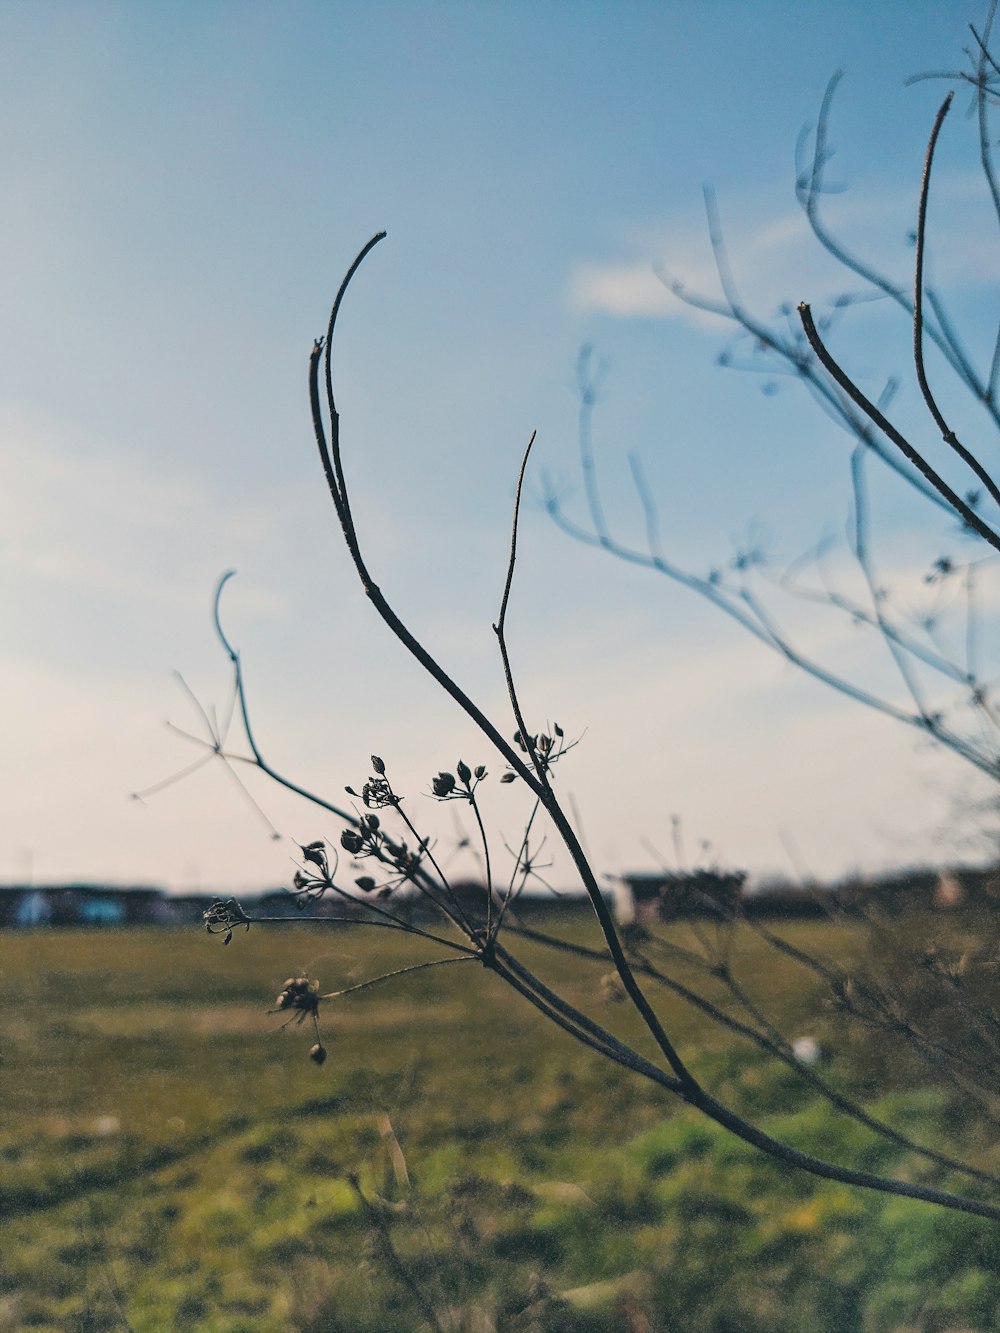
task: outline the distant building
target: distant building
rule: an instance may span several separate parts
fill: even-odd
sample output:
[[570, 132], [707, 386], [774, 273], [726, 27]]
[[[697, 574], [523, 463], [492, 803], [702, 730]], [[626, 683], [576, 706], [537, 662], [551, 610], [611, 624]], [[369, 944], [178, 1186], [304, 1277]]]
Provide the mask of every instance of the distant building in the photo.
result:
[[886, 874], [874, 880], [860, 879], [839, 884], [834, 891], [838, 900], [850, 911], [876, 907], [887, 915], [896, 916], [916, 910], [927, 911], [954, 911], [968, 909], [1000, 907], [1000, 875], [996, 866], [983, 868], [969, 867], [947, 870], [917, 868]]
[[66, 884], [62, 885], [18, 885], [0, 886], [0, 926], [19, 928], [98, 926], [108, 927], [163, 923], [168, 917], [167, 898], [163, 890], [146, 886], [123, 887], [92, 884]]
[[[639, 925], [696, 918], [725, 919], [737, 911], [748, 918], [822, 917], [832, 912], [861, 916], [873, 909], [889, 917], [916, 911], [952, 912], [1000, 909], [1000, 867], [949, 870], [918, 869], [844, 881], [834, 886], [774, 884], [748, 892], [746, 872], [707, 870], [622, 875], [615, 890], [604, 891], [604, 900], [622, 925], [635, 920]], [[201, 925], [207, 908], [226, 892], [172, 895], [157, 887], [73, 883], [36, 885], [0, 884], [0, 929], [31, 929], [67, 927], [124, 928], [131, 926]], [[440, 908], [410, 886], [385, 899], [357, 888], [351, 899], [329, 892], [315, 902], [306, 902], [286, 888], [237, 896], [251, 918], [374, 920], [382, 910], [418, 924], [440, 919]], [[545, 926], [593, 916], [590, 898], [579, 891], [523, 893], [509, 902], [508, 922]], [[439, 888], [435, 895], [475, 929], [486, 925], [486, 887], [476, 880], [455, 881], [448, 901]]]
[[[583, 892], [542, 891], [521, 893], [510, 899], [505, 918], [509, 923], [538, 924], [575, 919], [590, 919], [593, 915], [593, 907], [588, 896]], [[434, 896], [442, 902], [446, 902], [454, 910], [456, 902], [466, 920], [474, 928], [483, 928], [487, 920], [487, 895], [485, 883], [473, 880], [462, 880], [451, 884], [453, 897], [449, 899], [438, 889]], [[384, 905], [397, 913], [403, 905], [407, 908], [409, 919], [416, 923], [427, 923], [441, 918], [440, 910], [424, 895], [410, 889], [404, 899], [391, 899]], [[503, 900], [506, 886], [495, 890], [492, 914], [495, 920], [499, 902]], [[604, 894], [605, 901], [612, 907], [611, 895]]]

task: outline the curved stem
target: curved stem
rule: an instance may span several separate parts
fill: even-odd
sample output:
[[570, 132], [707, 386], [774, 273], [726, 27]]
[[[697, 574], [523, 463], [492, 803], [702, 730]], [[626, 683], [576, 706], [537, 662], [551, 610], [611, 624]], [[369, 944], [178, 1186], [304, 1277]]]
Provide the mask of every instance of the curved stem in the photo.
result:
[[315, 434], [327, 482], [349, 551], [365, 591], [383, 620], [427, 671], [472, 718], [540, 801], [568, 850], [595, 911], [610, 954], [622, 984], [673, 1073], [636, 1056], [637, 1066], [622, 1044], [594, 1024], [537, 981], [491, 938], [480, 953], [482, 963], [496, 972], [553, 1021], [612, 1060], [634, 1068], [778, 1162], [843, 1183], [918, 1199], [1000, 1221], [1000, 1207], [917, 1185], [833, 1165], [784, 1144], [743, 1119], [704, 1090], [684, 1064], [645, 995], [626, 956], [611, 915], [586, 856], [550, 785], [546, 767], [524, 726], [504, 640], [504, 624], [514, 570], [519, 502], [528, 450], [522, 460], [506, 584], [496, 630], [501, 647], [511, 700], [535, 772], [531, 772], [484, 714], [420, 644], [387, 603], [368, 572], [355, 532], [341, 459], [338, 416], [333, 393], [331, 350], [337, 315], [349, 282], [367, 253], [383, 237], [381, 232], [362, 249], [343, 280], [332, 310], [325, 345], [326, 392], [330, 426], [328, 446], [319, 397], [319, 363], [324, 344], [315, 344], [310, 362], [310, 396]]
[[[886, 295], [912, 318], [914, 313], [912, 303], [906, 291], [870, 265], [860, 260], [842, 245], [826, 227], [819, 213], [819, 203], [824, 191], [824, 172], [830, 153], [827, 147], [827, 134], [833, 97], [844, 71], [840, 69], [832, 76], [824, 95], [816, 128], [813, 159], [809, 170], [800, 176], [796, 192], [811, 229], [819, 242], [835, 260], [872, 287]], [[960, 379], [983, 405], [995, 424], [1000, 425], [1000, 409], [991, 394], [952, 340], [947, 330], [931, 327], [926, 331]]]
[[954, 94], [949, 93], [939, 110], [934, 122], [928, 144], [922, 178], [918, 211], [915, 264], [913, 324], [913, 344], [916, 375], [923, 398], [944, 440], [962, 459], [982, 483], [996, 503], [1000, 505], [1000, 489], [979, 461], [959, 440], [954, 431], [945, 421], [927, 380], [923, 352], [923, 280], [926, 237], [926, 218], [931, 172], [936, 144], [945, 118], [950, 108]]
[[[367, 243], [350, 267], [334, 303], [325, 344], [325, 364], [330, 437], [327, 443], [319, 395], [319, 364], [324, 344], [315, 342], [310, 360], [310, 399], [315, 437], [332, 499], [339, 518], [347, 547], [367, 596], [385, 623], [412, 655], [470, 717], [542, 803], [561, 836], [593, 906], [624, 987], [677, 1076], [684, 1082], [692, 1080], [632, 973], [624, 953], [609, 910], [581, 846], [547, 782], [529, 770], [495, 726], [419, 642], [392, 609], [370, 576], [361, 551], [351, 516], [341, 458], [338, 415], [332, 385], [332, 347], [336, 318], [349, 281], [368, 252], [386, 235], [380, 232]], [[513, 558], [508, 571], [508, 589], [513, 570]]]
[[216, 587], [213, 603], [213, 620], [216, 633], [233, 666], [236, 694], [245, 735], [253, 757], [253, 762], [258, 768], [279, 785], [340, 818], [353, 827], [358, 823], [355, 816], [280, 774], [265, 760], [258, 747], [250, 721], [244, 686], [240, 655], [232, 646], [222, 628], [220, 616], [220, 600], [223, 588], [236, 571], [230, 569], [221, 578]]
[[493, 934], [493, 906], [494, 894], [489, 841], [476, 798], [474, 792], [470, 790], [469, 799], [477, 825], [483, 850], [485, 879], [487, 918], [486, 925], [487, 935]]

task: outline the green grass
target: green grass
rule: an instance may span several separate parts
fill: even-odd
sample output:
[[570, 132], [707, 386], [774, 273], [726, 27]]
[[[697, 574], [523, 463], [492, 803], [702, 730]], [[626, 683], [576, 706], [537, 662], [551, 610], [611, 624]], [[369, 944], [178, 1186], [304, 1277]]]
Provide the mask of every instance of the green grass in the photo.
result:
[[[786, 1331], [992, 1330], [1000, 1326], [1000, 1245], [990, 1224], [904, 1201], [855, 1192], [779, 1169], [653, 1087], [584, 1051], [475, 964], [431, 970], [323, 1008], [324, 1067], [307, 1060], [312, 1034], [266, 1014], [285, 977], [308, 970], [328, 991], [417, 959], [412, 940], [387, 932], [294, 924], [238, 936], [228, 949], [199, 931], [5, 933], [0, 946], [0, 1330], [203, 1330], [207, 1333], [456, 1329]], [[837, 1116], [781, 1067], [765, 1060], [668, 995], [659, 1006], [679, 1046], [715, 1093], [792, 1141], [833, 1159], [955, 1185]], [[836, 1053], [826, 1072], [916, 1136], [1000, 1167], [980, 1127], [956, 1122], [949, 1090], [919, 1087], [911, 1067], [883, 1046]], [[792, 1036], [807, 1030], [837, 1050], [838, 1033], [808, 974], [748, 936], [736, 957], [757, 998]], [[602, 968], [527, 946], [517, 951], [569, 997], [648, 1051], [631, 1011], [599, 1001]], [[790, 933], [830, 956], [850, 957], [858, 942], [841, 926], [796, 925]]]

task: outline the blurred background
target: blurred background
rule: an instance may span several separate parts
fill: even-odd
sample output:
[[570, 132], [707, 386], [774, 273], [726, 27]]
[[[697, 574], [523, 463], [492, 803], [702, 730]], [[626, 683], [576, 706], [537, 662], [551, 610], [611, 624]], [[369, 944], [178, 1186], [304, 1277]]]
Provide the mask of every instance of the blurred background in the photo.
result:
[[[242, 655], [257, 740], [275, 768], [339, 801], [380, 753], [413, 818], [448, 846], [461, 839], [450, 809], [427, 798], [432, 774], [463, 760], [503, 767], [369, 610], [346, 557], [316, 459], [306, 399], [306, 361], [345, 268], [371, 233], [389, 231], [352, 286], [337, 336], [337, 380], [347, 471], [372, 574], [415, 633], [512, 734], [495, 635], [519, 455], [536, 429], [508, 627], [513, 660], [532, 727], [554, 721], [583, 741], [559, 770], [599, 872], [653, 868], [681, 821], [686, 856], [740, 865], [760, 877], [805, 869], [824, 878], [907, 863], [992, 855], [988, 789], [955, 757], [798, 673], [693, 594], [569, 539], [544, 510], [546, 493], [583, 520], [576, 363], [583, 344], [603, 368], [593, 438], [607, 522], [641, 549], [645, 523], [626, 461], [640, 455], [670, 558], [704, 576], [753, 549], [778, 571], [826, 536], [842, 537], [850, 508], [849, 441], [800, 386], [717, 366], [728, 326], [675, 300], [656, 270], [718, 295], [701, 189], [712, 184], [744, 299], [764, 317], [806, 298], [821, 309], [846, 288], [843, 274], [814, 242], [794, 196], [796, 137], [815, 121], [830, 74], [847, 69], [832, 112], [829, 216], [839, 235], [899, 281], [907, 283], [921, 161], [945, 84], [906, 77], [961, 65], [970, 14], [952, 3], [753, 4], [337, 4], [6, 5], [0, 12], [0, 114], [4, 239], [0, 255], [0, 690], [0, 881], [104, 880], [190, 890], [252, 889], [289, 882], [297, 842], [339, 836], [336, 822], [245, 775], [278, 840], [218, 764], [141, 801], [130, 799], [199, 757], [164, 721], [198, 733], [201, 722], [174, 670], [204, 705], [226, 710], [230, 675], [210, 623], [211, 591], [223, 570], [237, 569], [223, 601], [224, 625]], [[974, 126], [961, 95], [942, 139], [932, 198], [930, 264], [974, 361], [990, 364], [998, 254]], [[964, 539], [883, 469], [871, 469], [879, 568], [916, 622], [934, 558]], [[931, 438], [910, 381], [907, 321], [879, 305], [846, 311], [836, 345], [868, 392], [900, 373], [899, 413]], [[846, 624], [798, 606], [794, 630], [801, 647], [892, 698], [903, 691], [887, 653], [871, 652]], [[499, 840], [516, 841], [527, 811], [521, 793], [498, 784], [484, 796]], [[985, 439], [986, 422], [961, 393], [947, 403], [972, 445]], [[998, 598], [983, 581], [978, 616], [987, 653]], [[571, 888], [558, 859], [546, 876]]]

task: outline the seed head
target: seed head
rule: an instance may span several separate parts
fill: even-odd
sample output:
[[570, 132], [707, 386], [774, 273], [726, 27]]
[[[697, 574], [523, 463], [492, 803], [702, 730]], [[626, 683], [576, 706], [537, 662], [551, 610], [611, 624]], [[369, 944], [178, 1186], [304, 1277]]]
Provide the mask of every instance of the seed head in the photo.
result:
[[299, 845], [304, 860], [319, 867], [322, 872], [327, 873], [328, 865], [324, 841], [318, 840], [306, 845]]
[[[388, 780], [383, 777], [377, 777], [367, 780], [362, 790], [362, 800], [366, 807], [378, 809], [388, 806], [394, 806], [399, 803], [391, 789]], [[373, 756], [373, 761], [378, 757]]]
[[225, 902], [215, 897], [210, 907], [202, 914], [209, 934], [224, 934], [224, 944], [228, 945], [232, 940], [234, 928], [242, 924], [248, 932], [251, 920], [234, 897]]
[[364, 845], [364, 839], [358, 831], [352, 828], [345, 828], [341, 834], [341, 844], [344, 849], [353, 855], [357, 855], [362, 849]]
[[318, 1014], [319, 1002], [319, 983], [307, 977], [287, 978], [276, 998], [274, 1012], [290, 1010], [299, 1023], [308, 1016]]

